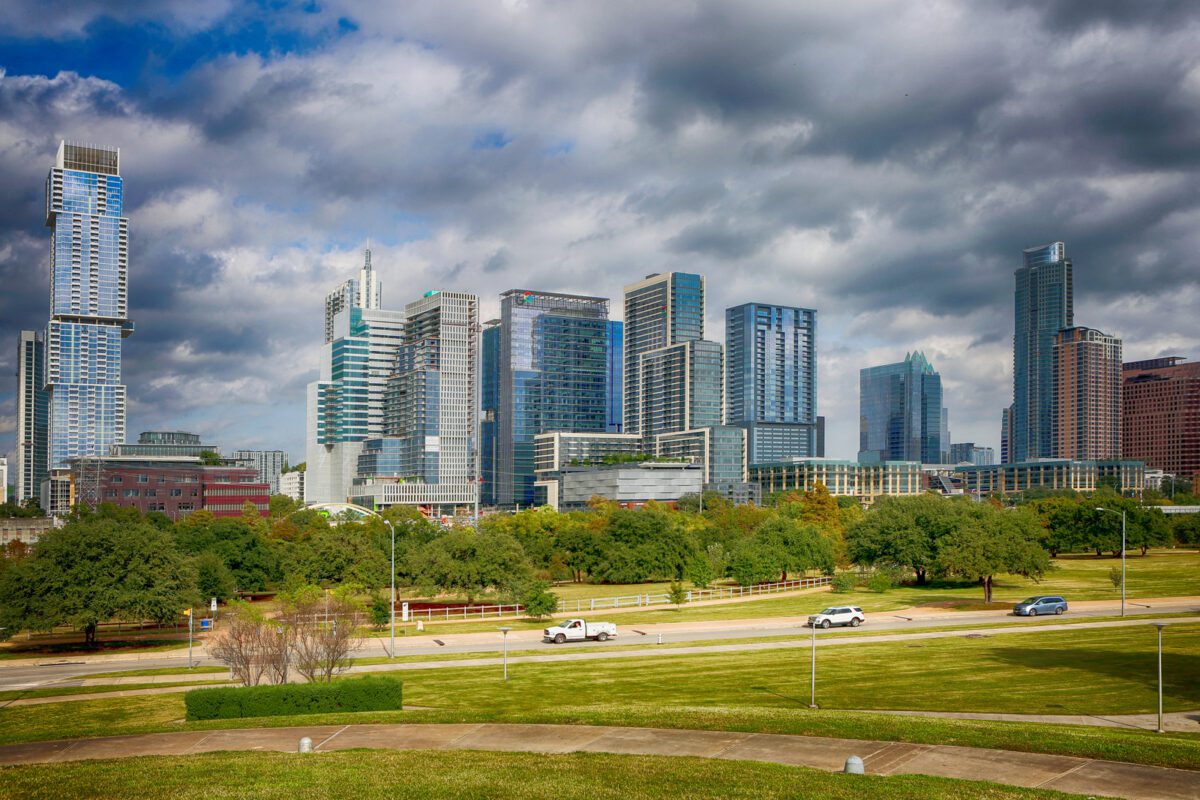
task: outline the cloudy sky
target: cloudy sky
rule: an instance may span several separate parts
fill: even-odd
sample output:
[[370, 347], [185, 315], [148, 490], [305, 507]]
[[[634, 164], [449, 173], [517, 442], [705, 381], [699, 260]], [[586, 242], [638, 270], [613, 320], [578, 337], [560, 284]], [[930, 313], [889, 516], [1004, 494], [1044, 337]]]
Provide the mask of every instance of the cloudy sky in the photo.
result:
[[125, 343], [130, 435], [158, 427], [191, 430], [224, 447], [280, 447], [303, 459], [304, 385], [316, 376], [324, 293], [353, 272], [369, 239], [389, 308], [436, 287], [481, 294], [485, 318], [496, 313], [498, 292], [515, 287], [619, 296], [623, 285], [655, 271], [695, 271], [709, 279], [708, 336], [722, 341], [724, 307], [756, 299], [819, 309], [819, 406], [829, 420], [829, 455], [852, 458], [857, 448], [857, 370], [922, 349], [943, 375], [953, 439], [998, 446], [1000, 410], [1011, 398], [1012, 274], [1025, 247], [1063, 239], [1076, 267], [1076, 322], [1123, 337], [1127, 360], [1174, 353], [1200, 358], [1200, 6], [1188, 0], [745, 2], [307, 2], [4, 0], [0, 13], [0, 454], [13, 450], [16, 332], [47, 322], [49, 248], [42, 185], [60, 138], [120, 146], [131, 232], [130, 297], [137, 333]]

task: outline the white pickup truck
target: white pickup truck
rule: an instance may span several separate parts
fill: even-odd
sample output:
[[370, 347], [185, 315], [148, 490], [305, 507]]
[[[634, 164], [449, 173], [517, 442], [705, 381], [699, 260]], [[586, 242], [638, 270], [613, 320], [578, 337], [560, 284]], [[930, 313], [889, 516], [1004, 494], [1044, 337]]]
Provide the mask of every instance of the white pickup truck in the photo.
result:
[[543, 635], [543, 641], [559, 644], [569, 641], [580, 641], [590, 639], [602, 642], [617, 635], [616, 624], [604, 622], [588, 622], [582, 619], [571, 619], [545, 629]]

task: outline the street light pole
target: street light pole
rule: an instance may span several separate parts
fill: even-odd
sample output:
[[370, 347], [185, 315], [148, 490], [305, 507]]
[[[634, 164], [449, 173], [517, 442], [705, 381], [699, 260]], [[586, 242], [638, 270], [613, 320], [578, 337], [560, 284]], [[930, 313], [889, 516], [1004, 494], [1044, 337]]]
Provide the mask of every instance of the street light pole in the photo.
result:
[[390, 633], [391, 637], [389, 655], [390, 659], [395, 657], [395, 609], [396, 599], [395, 576], [395, 533], [393, 524], [385, 518], [383, 520], [389, 528], [391, 535], [391, 583], [390, 606]]
[[809, 709], [817, 709], [818, 707], [815, 701], [816, 667], [816, 624], [810, 622], [812, 630], [811, 665], [810, 698]]
[[1162, 640], [1163, 630], [1168, 623], [1156, 622], [1153, 623], [1158, 630], [1158, 716], [1157, 733], [1164, 733], [1163, 714], [1163, 678], [1162, 655]]
[[1122, 521], [1121, 553], [1121, 617], [1126, 616], [1126, 510], [1119, 511], [1100, 507], [1096, 507], [1096, 510], [1101, 512], [1120, 513]]
[[506, 683], [508, 679], [507, 658], [507, 633], [513, 628], [509, 627], [500, 627], [499, 629], [503, 635], [503, 679]]

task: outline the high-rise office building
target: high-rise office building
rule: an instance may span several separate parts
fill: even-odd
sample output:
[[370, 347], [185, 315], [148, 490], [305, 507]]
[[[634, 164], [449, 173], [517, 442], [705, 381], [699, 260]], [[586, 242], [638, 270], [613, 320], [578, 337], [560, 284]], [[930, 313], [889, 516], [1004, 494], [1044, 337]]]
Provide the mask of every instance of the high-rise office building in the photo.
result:
[[1187, 362], [1183, 357], [1166, 357], [1124, 364], [1122, 401], [1123, 415], [1122, 450], [1124, 458], [1144, 461], [1146, 465], [1200, 486], [1200, 362]]
[[15, 498], [20, 503], [40, 497], [41, 482], [47, 478], [48, 434], [48, 398], [44, 390], [44, 343], [41, 333], [36, 331], [21, 331], [19, 335], [17, 361], [17, 404]]
[[623, 424], [625, 433], [642, 433], [641, 411], [643, 404], [640, 385], [636, 377], [640, 371], [639, 360], [643, 354], [661, 348], [703, 338], [704, 328], [705, 289], [704, 277], [696, 274], [674, 272], [665, 274], [654, 274], [624, 288], [624, 326], [623, 330], [624, 384], [623, 388], [624, 414]]
[[420, 506], [435, 514], [445, 514], [476, 503], [480, 494], [477, 455], [478, 363], [477, 359], [478, 301], [476, 295], [445, 291], [431, 291], [405, 307], [403, 341], [387, 384], [385, 435], [364, 442], [350, 494], [353, 502], [373, 508], [400, 504]]
[[287, 454], [281, 450], [236, 450], [232, 457], [237, 466], [252, 468], [256, 470], [259, 482], [268, 484], [270, 495], [280, 494], [280, 477], [287, 464]]
[[944, 437], [946, 425], [940, 376], [920, 351], [907, 354], [904, 362], [860, 369], [860, 445], [858, 460], [864, 463], [878, 463], [888, 461], [918, 461], [931, 464], [944, 463], [949, 459], [949, 436]]
[[994, 450], [990, 447], [978, 446], [971, 442], [966, 443], [955, 443], [950, 445], [950, 458], [949, 463], [956, 464], [971, 464], [977, 466], [992, 466], [995, 461]]
[[480, 502], [485, 506], [494, 506], [496, 502], [496, 491], [495, 476], [497, 423], [499, 412], [500, 326], [502, 321], [495, 319], [484, 322], [480, 336], [480, 471], [481, 475]]
[[500, 505], [528, 505], [534, 502], [534, 436], [550, 432], [606, 432], [607, 422], [608, 352], [608, 300], [603, 298], [514, 289], [502, 294], [498, 369], [499, 386], [495, 432], [495, 454], [491, 474], [483, 473], [484, 482], [495, 485], [495, 502]]
[[1113, 460], [1121, 458], [1122, 445], [1121, 402], [1121, 340], [1090, 328], [1074, 327], [1061, 330], [1055, 336], [1052, 358], [1054, 391], [1052, 405], [1052, 457], [1077, 460]]
[[623, 403], [624, 347], [623, 340], [624, 322], [610, 320], [607, 324], [606, 405], [606, 433], [622, 433], [624, 428], [623, 423]]
[[723, 372], [722, 345], [706, 340], [691, 340], [641, 353], [637, 381], [641, 405], [637, 412], [640, 423], [640, 434], [648, 451], [653, 452], [657, 435], [721, 425], [723, 412], [722, 376]]
[[726, 423], [747, 428], [748, 455], [750, 463], [773, 463], [817, 455], [816, 424], [816, 310], [748, 302], [726, 310]]
[[1013, 425], [1014, 405], [1010, 405], [1002, 411], [1001, 432], [1001, 463], [1004, 464], [1012, 463], [1012, 455], [1014, 451], [1013, 432]]
[[1065, 255], [1065, 245], [1060, 241], [1048, 245], [1026, 249], [1023, 253], [1023, 266], [1015, 271], [1014, 394], [1010, 434], [1012, 445], [1008, 460], [1021, 463], [1034, 458], [1053, 457], [1054, 400], [1053, 352], [1055, 336], [1061, 329], [1073, 327], [1073, 264]]
[[327, 295], [325, 301], [325, 342], [332, 342], [334, 338], [334, 319], [339, 312], [352, 307], [367, 309], [381, 309], [381, 283], [375, 276], [372, 266], [372, 254], [369, 248], [364, 251], [364, 263], [357, 278], [348, 279]]
[[46, 182], [46, 226], [51, 229], [51, 315], [45, 338], [45, 388], [48, 398], [48, 470], [64, 470], [71, 458], [107, 456], [112, 445], [124, 442], [126, 418], [126, 387], [121, 383], [122, 339], [134, 331], [127, 312], [128, 221], [123, 215], [123, 190], [118, 149], [62, 142]]
[[[332, 314], [332, 329], [327, 327], [319, 365], [319, 379], [307, 386], [307, 408], [305, 500], [309, 503], [344, 502], [356, 475], [364, 440], [384, 434], [384, 404], [388, 379], [393, 373], [405, 330], [404, 312], [343, 304]], [[367, 282], [376, 284], [372, 300], [379, 297], [378, 284], [369, 273]], [[330, 305], [327, 297], [326, 321], [328, 326]], [[363, 296], [356, 290], [345, 298]]]

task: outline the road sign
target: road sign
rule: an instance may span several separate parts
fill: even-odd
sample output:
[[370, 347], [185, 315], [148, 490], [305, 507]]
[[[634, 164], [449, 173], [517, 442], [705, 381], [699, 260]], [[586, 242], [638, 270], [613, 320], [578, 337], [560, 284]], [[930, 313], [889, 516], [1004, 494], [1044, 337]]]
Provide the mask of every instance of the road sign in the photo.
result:
[[210, 607], [212, 611], [216, 611], [217, 609], [217, 597], [212, 597]]
[[192, 613], [192, 610], [193, 609], [189, 608], [182, 611], [183, 614], [190, 617]]
[[408, 602], [403, 602], [401, 612], [402, 622], [408, 622], [410, 619], [410, 610]]

